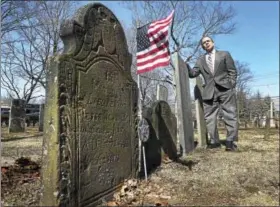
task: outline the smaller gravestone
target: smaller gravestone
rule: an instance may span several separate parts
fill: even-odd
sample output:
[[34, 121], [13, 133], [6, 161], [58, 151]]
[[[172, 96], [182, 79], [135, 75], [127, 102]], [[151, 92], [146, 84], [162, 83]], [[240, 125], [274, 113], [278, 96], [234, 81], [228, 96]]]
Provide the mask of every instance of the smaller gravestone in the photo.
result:
[[264, 127], [262, 128], [266, 127], [267, 123], [267, 116], [263, 116], [261, 120], [261, 127]]
[[256, 115], [253, 119], [252, 124], [253, 122], [253, 127], [256, 128], [258, 128], [260, 124], [259, 123], [259, 119]]
[[44, 109], [45, 105], [43, 104], [40, 105], [39, 120], [39, 131], [42, 132], [43, 130], [44, 116]]
[[157, 138], [159, 141], [160, 146], [162, 151], [161, 152], [162, 158], [166, 156], [174, 161], [177, 157], [177, 149], [176, 145], [177, 141], [177, 129], [176, 118], [173, 114], [169, 105], [164, 101], [157, 101], [153, 106], [152, 124], [156, 133]]
[[198, 145], [201, 147], [203, 147], [207, 145], [207, 132], [206, 123], [204, 117], [203, 103], [202, 96], [202, 89], [203, 91], [202, 85], [202, 81], [200, 77], [198, 77], [194, 80], [196, 81], [196, 85], [194, 89], [195, 102], [196, 110], [197, 129], [198, 131]]
[[157, 100], [160, 101], [160, 100], [165, 101], [167, 102], [168, 100], [168, 90], [165, 86], [161, 85], [158, 84], [157, 87]]
[[[143, 119], [144, 117], [149, 125], [149, 140], [148, 138], [147, 142], [141, 143], [143, 144], [145, 148], [146, 162], [147, 171], [148, 173], [152, 170], [154, 169], [161, 164], [161, 150], [159, 140], [158, 140], [153, 121], [152, 119], [153, 115], [153, 109], [151, 108], [147, 108], [143, 109]], [[142, 159], [141, 161], [141, 165], [140, 169], [141, 169], [140, 175], [143, 175], [144, 163]]]
[[17, 99], [13, 99], [11, 105], [10, 115], [9, 126], [9, 133], [12, 132], [24, 132], [25, 130], [25, 120], [26, 116], [25, 107], [25, 100]]
[[148, 108], [143, 111], [143, 116], [149, 124], [149, 138], [147, 142], [143, 143], [145, 147], [146, 156], [147, 164], [147, 171], [150, 172], [157, 167], [167, 158], [173, 160], [177, 160], [177, 149], [176, 145], [177, 141], [177, 125], [176, 118], [174, 114], [172, 114], [171, 110], [168, 104], [164, 101], [158, 101], [153, 104], [151, 108]]

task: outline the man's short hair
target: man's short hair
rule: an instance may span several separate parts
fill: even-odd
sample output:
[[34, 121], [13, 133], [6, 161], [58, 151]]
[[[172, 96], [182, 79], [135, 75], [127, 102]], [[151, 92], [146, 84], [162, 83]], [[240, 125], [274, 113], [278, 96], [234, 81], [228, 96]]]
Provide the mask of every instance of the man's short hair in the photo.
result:
[[213, 39], [209, 36], [205, 35], [207, 36], [203, 36], [200, 40], [200, 44], [202, 47], [203, 49], [203, 45], [202, 40], [207, 37], [214, 43]]

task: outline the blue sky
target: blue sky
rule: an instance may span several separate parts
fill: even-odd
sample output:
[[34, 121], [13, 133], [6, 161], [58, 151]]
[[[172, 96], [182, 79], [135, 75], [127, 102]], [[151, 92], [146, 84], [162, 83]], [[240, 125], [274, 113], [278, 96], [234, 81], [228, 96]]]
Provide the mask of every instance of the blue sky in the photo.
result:
[[234, 59], [235, 59], [249, 63], [251, 70], [255, 77], [254, 82], [250, 84], [253, 90], [259, 89], [263, 95], [279, 96], [279, 2], [274, 1], [272, 2], [258, 1], [244, 2], [241, 1], [232, 3], [237, 13], [236, 20], [238, 25], [235, 33], [228, 36], [218, 36], [216, 39], [216, 45], [222, 49], [230, 51]]
[[[250, 86], [252, 87], [252, 91], [260, 91], [262, 95], [279, 96], [279, 1], [232, 1], [231, 3], [237, 13], [235, 20], [237, 23], [237, 29], [233, 34], [227, 35], [220, 35], [215, 37], [215, 44], [221, 50], [226, 50], [230, 52], [235, 60], [248, 63], [254, 75], [254, 79]], [[114, 12], [117, 17], [122, 23], [127, 25], [131, 24], [131, 15], [130, 11], [123, 7], [116, 1], [103, 1], [102, 3]], [[81, 2], [81, 6], [87, 3], [85, 2]]]

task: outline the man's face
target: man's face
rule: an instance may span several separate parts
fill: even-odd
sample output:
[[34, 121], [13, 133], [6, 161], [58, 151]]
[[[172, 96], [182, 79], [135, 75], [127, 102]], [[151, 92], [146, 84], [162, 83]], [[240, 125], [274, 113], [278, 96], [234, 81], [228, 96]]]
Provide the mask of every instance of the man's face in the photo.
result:
[[202, 39], [202, 43], [203, 49], [207, 51], [207, 52], [211, 52], [213, 50], [214, 46], [214, 42], [212, 42], [212, 40], [208, 37], [206, 37]]

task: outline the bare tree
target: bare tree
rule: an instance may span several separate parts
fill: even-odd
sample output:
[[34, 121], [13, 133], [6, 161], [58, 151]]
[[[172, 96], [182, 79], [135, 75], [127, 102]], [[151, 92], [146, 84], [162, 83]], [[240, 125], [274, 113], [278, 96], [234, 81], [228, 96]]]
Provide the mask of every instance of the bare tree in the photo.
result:
[[[1, 34], [2, 44], [6, 42], [5, 41], [9, 39], [5, 39], [8, 33], [15, 31], [21, 28], [22, 26], [22, 22], [31, 17], [34, 15], [35, 8], [34, 7], [30, 7], [25, 1], [20, 1], [2, 0], [1, 3]], [[28, 8], [28, 9], [25, 8], [29, 7]], [[4, 37], [4, 41], [3, 40]]]
[[18, 43], [8, 43], [6, 47], [8, 51], [5, 55], [2, 55], [2, 65], [1, 63], [2, 77], [1, 75], [2, 86], [6, 91], [9, 96], [19, 99], [23, 99], [29, 102], [30, 100], [41, 96], [42, 95], [34, 95], [40, 89], [38, 79], [34, 78], [35, 76], [39, 77], [42, 76], [43, 71], [41, 69], [41, 65], [37, 63], [38, 58], [38, 54], [30, 44], [26, 44], [22, 41]]
[[248, 86], [253, 80], [254, 77], [252, 72], [250, 68], [248, 63], [237, 61], [239, 60], [235, 60], [235, 64], [237, 71], [237, 76], [236, 87], [237, 91], [247, 92], [248, 93], [250, 92], [250, 88]]
[[[4, 61], [1, 61], [1, 66], [3, 73], [1, 77], [2, 83], [8, 94], [14, 97], [26, 99], [27, 102], [38, 97], [38, 92], [41, 97], [46, 85], [46, 63], [48, 58], [59, 53], [62, 49], [62, 41], [60, 40], [59, 33], [61, 23], [70, 16], [72, 15], [76, 4], [70, 1], [57, 1], [53, 2], [49, 1], [39, 1], [31, 2], [29, 1], [18, 7], [15, 7], [15, 13], [28, 13], [32, 10], [32, 15], [25, 16], [24, 21], [20, 21], [16, 27], [12, 27], [3, 36], [8, 39], [7, 35], [9, 35], [9, 39], [4, 46], [4, 50], [1, 51], [2, 55]], [[8, 15], [5, 19], [11, 19], [16, 18]]]
[[268, 116], [269, 108], [270, 110], [271, 97], [267, 96], [263, 98], [261, 95], [262, 94], [258, 91], [251, 97], [250, 106], [250, 110], [253, 116], [258, 118], [262, 118], [264, 116]]
[[235, 63], [237, 71], [236, 91], [237, 95], [237, 100], [238, 116], [239, 122], [241, 118], [246, 120], [250, 119], [249, 97], [250, 97], [251, 89], [248, 85], [249, 83], [253, 81], [253, 77], [254, 77], [251, 71], [248, 63], [237, 61], [236, 59]]
[[52, 2], [44, 1], [34, 2], [40, 12], [36, 14], [33, 18], [28, 19], [26, 22], [26, 26], [30, 28], [29, 30], [23, 29], [19, 32], [22, 37], [31, 45], [38, 54], [38, 60], [41, 65], [42, 75], [38, 76], [30, 76], [30, 78], [34, 78], [38, 80], [38, 81], [44, 89], [46, 86], [46, 63], [48, 58], [61, 52], [63, 48], [62, 41], [60, 40], [59, 33], [61, 23], [72, 15], [76, 4], [70, 1], [58, 1]]

